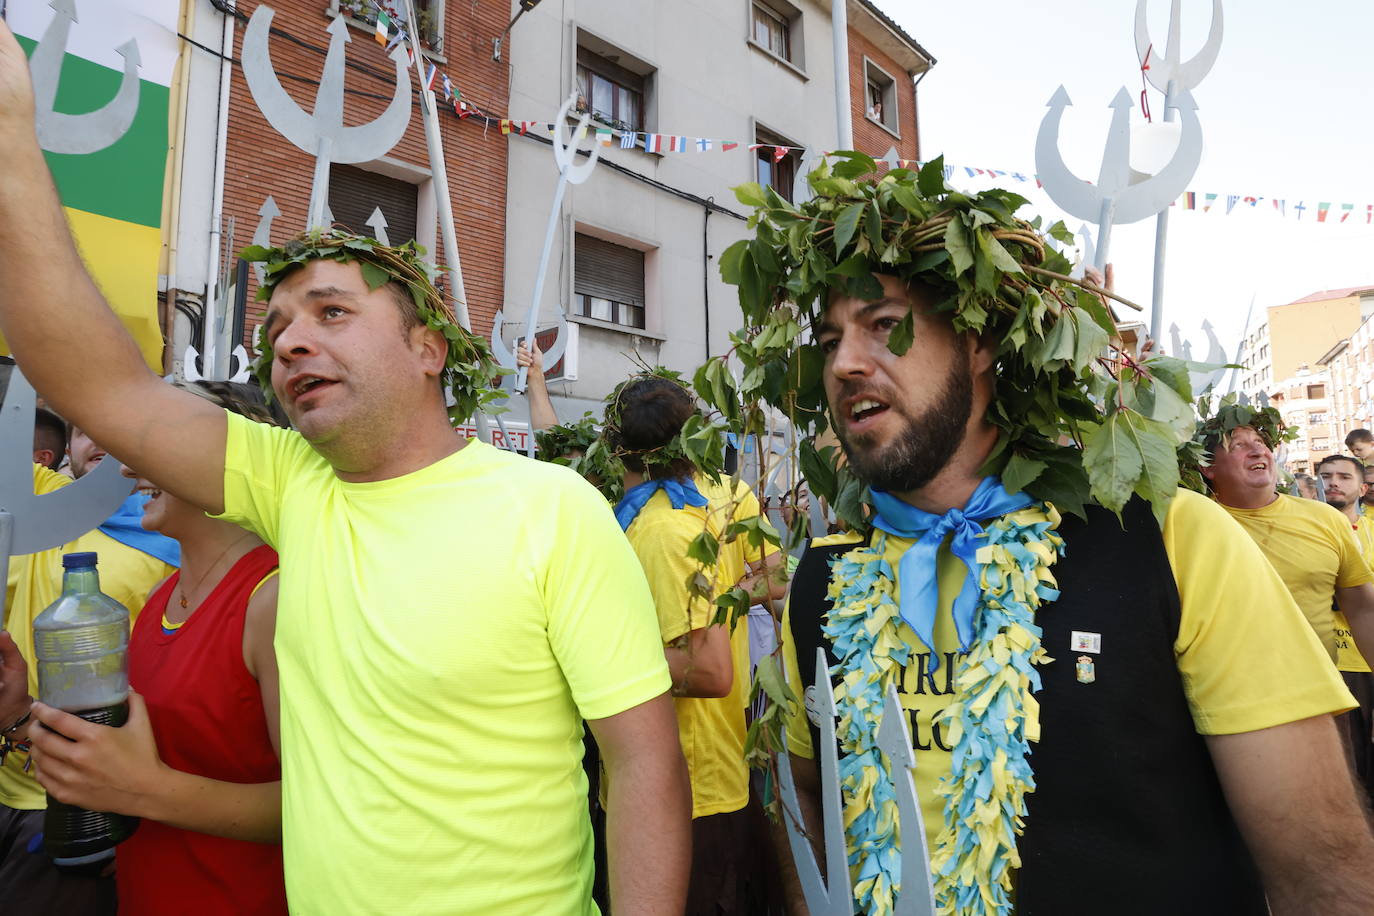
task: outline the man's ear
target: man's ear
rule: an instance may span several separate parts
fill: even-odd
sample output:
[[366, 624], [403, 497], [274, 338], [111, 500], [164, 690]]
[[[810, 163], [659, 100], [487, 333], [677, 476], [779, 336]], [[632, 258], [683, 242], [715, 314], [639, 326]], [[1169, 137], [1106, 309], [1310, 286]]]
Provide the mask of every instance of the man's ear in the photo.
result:
[[442, 373], [448, 354], [447, 340], [440, 331], [431, 328], [424, 324], [412, 329], [412, 337], [418, 350], [422, 367], [426, 375], [437, 377]]
[[47, 468], [51, 467], [57, 455], [56, 450], [44, 448], [46, 449], [37, 449], [33, 451], [33, 462]]
[[966, 338], [970, 365], [975, 374], [983, 374], [991, 371], [995, 362], [998, 347], [998, 343], [991, 334], [979, 335], [968, 331]]
[[1210, 464], [1199, 468], [1201, 475], [1209, 481], [1215, 480], [1215, 470]]

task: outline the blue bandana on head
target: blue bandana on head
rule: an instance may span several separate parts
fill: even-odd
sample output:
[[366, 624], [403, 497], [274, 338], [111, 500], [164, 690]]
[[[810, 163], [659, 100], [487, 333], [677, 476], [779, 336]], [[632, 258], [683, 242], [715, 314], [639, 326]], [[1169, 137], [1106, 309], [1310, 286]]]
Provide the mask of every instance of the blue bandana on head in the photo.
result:
[[99, 530], [120, 543], [141, 551], [171, 566], [180, 567], [180, 546], [177, 541], [156, 532], [145, 530], [142, 526], [143, 509], [150, 498], [147, 494], [136, 492], [131, 494], [109, 518], [99, 526]]
[[647, 502], [661, 488], [667, 495], [673, 508], [679, 510], [686, 505], [704, 508], [708, 503], [707, 498], [700, 493], [694, 481], [690, 478], [650, 480], [629, 489], [614, 509], [614, 513], [623, 530], [627, 530]]
[[979, 523], [1033, 505], [1033, 499], [1025, 493], [1009, 494], [996, 477], [985, 477], [962, 509], [954, 508], [939, 516], [918, 509], [884, 491], [871, 489], [870, 494], [877, 513], [873, 521], [875, 527], [894, 535], [914, 541], [899, 561], [900, 615], [931, 651], [930, 670], [938, 669], [939, 659], [934, 649], [933, 627], [938, 607], [938, 578], [935, 574], [937, 553], [945, 537], [953, 532], [950, 549], [968, 568], [961, 590], [955, 600], [952, 611], [962, 652], [966, 651], [973, 634], [973, 618], [980, 592], [974, 570], [975, 558], [983, 531]]

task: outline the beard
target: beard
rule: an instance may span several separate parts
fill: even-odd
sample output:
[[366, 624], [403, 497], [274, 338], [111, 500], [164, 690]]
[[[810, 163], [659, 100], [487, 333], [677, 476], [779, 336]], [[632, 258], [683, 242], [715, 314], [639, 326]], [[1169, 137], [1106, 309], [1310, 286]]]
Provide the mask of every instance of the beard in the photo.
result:
[[1332, 507], [1342, 511], [1346, 510], [1351, 504], [1352, 500], [1342, 496], [1334, 495], [1327, 490], [1325, 502]]
[[[850, 466], [860, 479], [874, 489], [898, 493], [920, 489], [929, 483], [947, 464], [963, 441], [972, 412], [973, 392], [967, 352], [957, 347], [955, 363], [933, 401], [921, 414], [913, 417], [901, 412], [907, 422], [892, 441], [883, 447], [870, 443], [868, 435], [849, 436], [843, 423], [835, 423], [836, 432]], [[834, 399], [839, 402], [863, 390], [861, 385], [845, 383]], [[881, 399], [889, 405], [889, 410], [898, 411], [900, 391], [881, 392]]]

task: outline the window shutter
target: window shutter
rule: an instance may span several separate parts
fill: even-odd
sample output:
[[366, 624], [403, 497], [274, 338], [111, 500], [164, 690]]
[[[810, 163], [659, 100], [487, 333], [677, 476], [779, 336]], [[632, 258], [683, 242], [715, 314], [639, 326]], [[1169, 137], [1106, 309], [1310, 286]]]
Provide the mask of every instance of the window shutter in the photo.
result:
[[414, 184], [358, 168], [335, 163], [331, 166], [328, 201], [336, 223], [346, 227], [354, 233], [370, 236], [374, 231], [365, 224], [375, 209], [380, 207], [387, 224], [387, 234], [391, 244], [397, 245], [415, 238], [418, 189]]
[[583, 234], [577, 234], [575, 238], [575, 268], [574, 289], [576, 293], [641, 306], [645, 304], [644, 278], [644, 253]]

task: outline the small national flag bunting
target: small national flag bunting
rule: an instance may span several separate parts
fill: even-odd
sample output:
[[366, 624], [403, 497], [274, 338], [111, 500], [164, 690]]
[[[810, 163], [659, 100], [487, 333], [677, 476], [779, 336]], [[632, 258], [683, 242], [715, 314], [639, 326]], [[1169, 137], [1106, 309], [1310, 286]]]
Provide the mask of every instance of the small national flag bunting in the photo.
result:
[[698, 138], [695, 143], [698, 152], [706, 152], [711, 150], [713, 141], [708, 138]]
[[1295, 206], [1295, 211], [1297, 214], [1297, 219], [1300, 221], [1305, 210], [1308, 209], [1305, 205], [1304, 202], [1300, 201]]
[[1240, 201], [1240, 195], [1227, 195], [1227, 200], [1226, 211], [1227, 215], [1230, 215], [1235, 206]]
[[1196, 192], [1190, 192], [1192, 191], [1184, 193], [1184, 210], [1196, 210]]
[[386, 46], [388, 42], [391, 20], [384, 8], [378, 12], [375, 29], [375, 38], [379, 44]]
[[499, 124], [500, 130], [502, 134], [509, 134], [512, 130], [512, 121], [509, 119], [500, 119]]
[[454, 91], [453, 86], [447, 74], [442, 75], [442, 83], [444, 90], [446, 100], [454, 98]]
[[1342, 203], [1341, 207], [1343, 211], [1340, 222], [1345, 222], [1350, 216], [1354, 206], [1352, 203]]
[[783, 146], [774, 146], [772, 153], [774, 163], [780, 163], [784, 157], [785, 158], [790, 148]]
[[1272, 203], [1275, 209], [1279, 212], [1281, 216], [1286, 216], [1286, 199], [1273, 199]]
[[669, 150], [672, 152], [687, 152], [688, 146], [688, 138], [685, 136], [673, 136], [669, 138]]
[[597, 142], [604, 147], [608, 147], [612, 145], [613, 135], [613, 131], [607, 128], [598, 128], [596, 131]]
[[1318, 202], [1318, 214], [1317, 218], [1318, 222], [1325, 222], [1331, 205], [1331, 202]]
[[425, 89], [431, 91], [433, 90], [438, 73], [437, 66], [432, 63], [427, 68], [425, 80]]
[[738, 148], [739, 143], [735, 142], [723, 142], [721, 144], [721, 150], [727, 152]]
[[663, 153], [663, 143], [664, 139], [663, 135], [654, 133], [646, 133], [644, 147], [646, 152], [659, 153]]
[[625, 149], [631, 149], [636, 147], [638, 134], [635, 132], [621, 132], [620, 141], [620, 148]]

